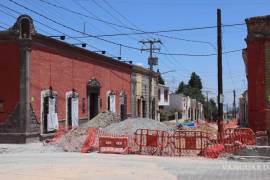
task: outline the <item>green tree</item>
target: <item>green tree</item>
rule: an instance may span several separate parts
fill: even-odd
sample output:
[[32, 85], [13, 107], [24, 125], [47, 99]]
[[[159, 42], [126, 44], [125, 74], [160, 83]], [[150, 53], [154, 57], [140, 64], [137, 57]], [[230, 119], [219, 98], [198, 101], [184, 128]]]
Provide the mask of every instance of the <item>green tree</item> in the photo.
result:
[[185, 83], [182, 81], [181, 81], [179, 85], [177, 90], [176, 91], [177, 95], [178, 94], [184, 93], [184, 91], [186, 87]]
[[189, 86], [193, 88], [194, 88], [201, 90], [202, 88], [202, 83], [200, 77], [194, 72], [192, 72], [190, 79], [188, 83]]
[[215, 99], [210, 99], [207, 105], [207, 102], [204, 103], [204, 112], [205, 118], [211, 120], [215, 120], [217, 119], [218, 109], [215, 101], [213, 100]]
[[182, 81], [180, 82], [177, 90], [176, 91], [177, 94], [179, 94], [181, 93], [194, 99], [201, 102], [202, 103], [204, 103], [204, 99], [205, 99], [201, 91], [202, 87], [202, 83], [200, 77], [194, 72], [193, 72], [190, 77], [188, 84], [186, 84]]

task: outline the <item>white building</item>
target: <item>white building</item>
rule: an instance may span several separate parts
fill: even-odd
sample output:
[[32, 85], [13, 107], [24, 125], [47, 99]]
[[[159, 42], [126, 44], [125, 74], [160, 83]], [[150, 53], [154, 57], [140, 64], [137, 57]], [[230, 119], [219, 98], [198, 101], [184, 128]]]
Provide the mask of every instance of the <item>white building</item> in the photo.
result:
[[158, 114], [158, 120], [160, 120], [160, 114], [164, 109], [165, 107], [169, 106], [170, 102], [169, 93], [169, 87], [161, 84], [158, 84], [158, 105], [159, 109]]
[[188, 96], [184, 96], [183, 94], [179, 94], [173, 93], [171, 94], [170, 95], [170, 103], [168, 107], [166, 107], [166, 110], [170, 111], [172, 110], [176, 110], [174, 111], [179, 112], [178, 117], [180, 117], [181, 120], [196, 120], [200, 119], [200, 120], [204, 119], [203, 104], [197, 101], [195, 100], [197, 99], [192, 99]]
[[158, 84], [158, 105], [162, 107], [165, 106], [169, 106], [170, 102], [169, 95], [169, 87], [161, 84]]

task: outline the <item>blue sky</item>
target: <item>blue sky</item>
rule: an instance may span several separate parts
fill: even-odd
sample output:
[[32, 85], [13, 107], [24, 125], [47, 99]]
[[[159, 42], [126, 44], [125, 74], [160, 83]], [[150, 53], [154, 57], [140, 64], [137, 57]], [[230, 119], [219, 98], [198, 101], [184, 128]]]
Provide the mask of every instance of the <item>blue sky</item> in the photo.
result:
[[[216, 26], [216, 8], [222, 9], [222, 24], [227, 24], [244, 23], [246, 18], [254, 16], [258, 16], [270, 14], [270, 0], [151, 0], [43, 0], [83, 14], [116, 24], [146, 31], [152, 31], [178, 29], [211, 26]], [[72, 27], [75, 31], [56, 24], [42, 17], [7, 0], [0, 0], [0, 25], [3, 27], [8, 27], [12, 25], [19, 14], [11, 10], [4, 8], [1, 4], [14, 10], [32, 16], [38, 32], [47, 35], [59, 35], [63, 33], [73, 36], [83, 36], [76, 31], [84, 31], [88, 34], [95, 35], [123, 33], [129, 33], [133, 31], [104, 23], [51, 6], [39, 0], [13, 0], [43, 15], [67, 26]], [[193, 71], [200, 75], [203, 83], [204, 90], [209, 90], [210, 97], [216, 97], [217, 91], [217, 56], [201, 57], [159, 55], [158, 53], [159, 65], [154, 68], [160, 70], [160, 72], [175, 71], [163, 75], [166, 82], [173, 90], [177, 87], [180, 81], [188, 81], [190, 75]], [[207, 43], [189, 42], [161, 37], [154, 35], [138, 35], [107, 37], [102, 38], [118, 43], [139, 48], [143, 47], [138, 41], [154, 38], [158, 38], [164, 43], [160, 46], [161, 52], [170, 53], [201, 54], [207, 54], [216, 53], [216, 28], [211, 29], [165, 33], [162, 34], [174, 37], [191, 40], [209, 42]], [[235, 89], [238, 97], [247, 87], [244, 64], [242, 58], [241, 51], [223, 55], [223, 83], [225, 99], [225, 103], [232, 105], [233, 95], [232, 91]], [[223, 51], [238, 50], [246, 47], [245, 38], [247, 34], [245, 25], [240, 26], [228, 27], [223, 27]], [[112, 44], [93, 38], [84, 38], [79, 40], [90, 44], [86, 47], [91, 50], [106, 50], [112, 56], [119, 56], [120, 52], [120, 46]], [[149, 53], [122, 47], [121, 52], [122, 58], [126, 60], [131, 60], [135, 63], [147, 66], [147, 60]], [[65, 39], [70, 43], [78, 43], [78, 40], [72, 39]], [[58, 30], [58, 32], [36, 22], [36, 20], [50, 27]]]

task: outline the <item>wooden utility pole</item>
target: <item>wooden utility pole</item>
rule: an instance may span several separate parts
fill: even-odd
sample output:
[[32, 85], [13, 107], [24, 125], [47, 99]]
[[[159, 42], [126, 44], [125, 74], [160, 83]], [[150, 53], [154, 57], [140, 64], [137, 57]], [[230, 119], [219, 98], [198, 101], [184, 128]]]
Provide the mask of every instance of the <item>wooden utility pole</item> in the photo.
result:
[[218, 130], [219, 136], [221, 139], [219, 140], [222, 140], [223, 125], [223, 103], [224, 99], [223, 94], [223, 90], [222, 73], [222, 32], [221, 25], [222, 27], [221, 20], [221, 10], [219, 9], [217, 9], [217, 48], [218, 46], [217, 50], [218, 72]]
[[233, 94], [234, 98], [233, 103], [233, 118], [236, 118], [236, 104], [235, 99], [236, 101], [236, 95], [235, 90], [233, 90]]
[[152, 106], [152, 79], [153, 73], [152, 75], [153, 67], [153, 66], [158, 64], [158, 59], [157, 57], [153, 57], [153, 53], [160, 50], [160, 48], [156, 48], [155, 49], [154, 44], [160, 43], [158, 44], [162, 44], [163, 43], [159, 40], [157, 40], [153, 39], [155, 40], [140, 41], [140, 43], [144, 44], [148, 44], [151, 46], [148, 48], [142, 48], [141, 51], [149, 51], [150, 53], [150, 55], [148, 59], [148, 63], [150, 68], [149, 77], [149, 118], [153, 118], [153, 119], [156, 117], [152, 117], [152, 108], [155, 108], [153, 107]]
[[208, 117], [210, 115], [209, 112], [209, 106], [208, 93], [211, 91], [205, 91], [206, 93], [207, 99], [206, 110]]

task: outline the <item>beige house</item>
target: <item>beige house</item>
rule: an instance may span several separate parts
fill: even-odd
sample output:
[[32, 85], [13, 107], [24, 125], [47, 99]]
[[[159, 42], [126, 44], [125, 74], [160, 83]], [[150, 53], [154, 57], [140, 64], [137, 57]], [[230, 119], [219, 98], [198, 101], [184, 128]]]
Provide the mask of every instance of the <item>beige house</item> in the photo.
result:
[[[132, 101], [131, 99], [132, 109], [132, 117], [139, 117], [146, 118], [157, 119], [158, 101], [158, 90], [157, 86], [158, 82], [158, 73], [155, 72], [141, 66], [135, 65], [133, 65], [132, 70], [131, 80], [132, 82], [131, 89], [132, 97], [131, 95]], [[149, 93], [150, 89], [149, 82], [150, 84], [150, 75], [152, 76], [151, 87], [151, 94]]]

